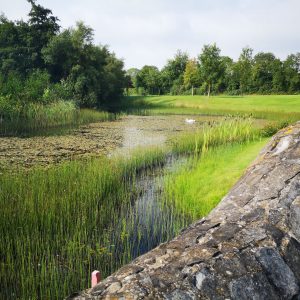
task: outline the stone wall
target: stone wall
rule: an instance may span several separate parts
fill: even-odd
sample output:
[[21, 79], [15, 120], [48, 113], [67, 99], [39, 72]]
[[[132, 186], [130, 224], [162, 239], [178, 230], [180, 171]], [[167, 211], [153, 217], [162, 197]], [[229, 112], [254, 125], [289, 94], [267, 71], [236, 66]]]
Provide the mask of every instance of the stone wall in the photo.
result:
[[268, 145], [229, 193], [209, 215], [187, 228], [178, 236], [170, 242], [162, 244], [153, 250], [139, 257], [91, 289], [73, 295], [68, 299], [240, 299], [300, 299], [300, 136], [300, 122], [293, 126], [285, 129], [276, 134]]

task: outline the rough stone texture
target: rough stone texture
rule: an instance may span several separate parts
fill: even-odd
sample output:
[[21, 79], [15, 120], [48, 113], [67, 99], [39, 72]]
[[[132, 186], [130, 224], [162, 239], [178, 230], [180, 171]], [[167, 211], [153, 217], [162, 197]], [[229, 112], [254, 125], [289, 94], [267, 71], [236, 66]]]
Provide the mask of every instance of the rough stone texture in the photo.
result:
[[125, 266], [93, 288], [74, 295], [69, 299], [210, 299], [300, 299], [299, 287], [300, 283], [300, 122], [293, 126], [280, 131], [272, 140], [229, 193], [209, 215], [190, 226], [172, 241], [163, 244]]

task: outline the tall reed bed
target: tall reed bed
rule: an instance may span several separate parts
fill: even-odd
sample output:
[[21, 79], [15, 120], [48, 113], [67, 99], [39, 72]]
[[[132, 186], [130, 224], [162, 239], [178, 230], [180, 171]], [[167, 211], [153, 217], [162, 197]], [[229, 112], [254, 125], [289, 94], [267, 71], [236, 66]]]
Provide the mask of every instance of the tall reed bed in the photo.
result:
[[[93, 268], [101, 268], [102, 275], [107, 275], [131, 259], [132, 248], [136, 247], [129, 238], [129, 228], [133, 233], [136, 229], [131, 225], [135, 212], [130, 217], [126, 213], [132, 204], [139, 191], [134, 178], [138, 172], [145, 168], [163, 162], [165, 153], [161, 150], [157, 149], [139, 154], [134, 154], [131, 159], [121, 158], [108, 160], [104, 158], [94, 159], [87, 161], [74, 161], [46, 169], [35, 169], [27, 173], [23, 172], [16, 174], [3, 174], [0, 178], [0, 294], [2, 299], [61, 299], [72, 291], [86, 288], [89, 284], [89, 275]], [[115, 231], [120, 227], [120, 232]]]
[[[44, 169], [38, 168], [28, 172], [22, 171], [16, 174], [5, 173], [0, 176], [0, 294], [3, 299], [60, 299], [72, 292], [89, 287], [89, 274], [95, 268], [100, 268], [104, 277], [136, 256], [150, 249], [159, 243], [172, 237], [181, 228], [197, 217], [209, 211], [216, 203], [215, 198], [208, 198], [208, 204], [198, 204], [199, 193], [191, 192], [198, 189], [200, 179], [206, 170], [206, 180], [200, 185], [203, 189], [202, 196], [214, 191], [221, 181], [231, 176], [224, 171], [238, 158], [246, 156], [244, 152], [234, 148], [230, 149], [230, 143], [243, 143], [250, 142], [261, 137], [256, 129], [251, 127], [251, 120], [226, 120], [219, 125], [207, 126], [194, 135], [187, 134], [175, 140], [172, 146], [174, 153], [186, 153], [195, 154], [187, 169], [179, 168], [174, 177], [169, 177], [164, 200], [151, 204], [152, 199], [162, 200], [160, 192], [166, 187], [163, 183], [154, 181], [161, 175], [159, 169], [153, 167], [165, 164], [169, 149], [139, 150], [128, 158], [96, 158], [84, 161], [74, 161]], [[219, 146], [225, 147], [218, 152], [210, 153], [211, 149], [218, 149]], [[248, 164], [249, 160], [239, 165], [240, 170]], [[218, 165], [229, 162], [223, 169]], [[221, 170], [223, 177], [216, 177]], [[203, 166], [197, 170], [198, 163]], [[245, 150], [251, 146], [245, 144]]]
[[236, 119], [228, 119], [223, 121], [218, 124], [204, 125], [202, 129], [197, 132], [193, 132], [186, 134], [187, 133], [180, 135], [172, 141], [172, 148], [173, 152], [178, 153], [185, 153], [198, 154], [207, 151], [211, 147], [216, 147], [220, 145], [229, 144], [237, 142], [244, 142], [251, 141], [257, 139], [260, 135], [259, 130], [253, 127], [253, 123], [252, 119], [234, 118]]
[[1, 115], [1, 105], [0, 108], [0, 134], [4, 135], [21, 134], [28, 134], [37, 132], [46, 129], [61, 126], [71, 126], [84, 124], [99, 121], [112, 120], [116, 118], [116, 115], [104, 112], [88, 109], [78, 109], [73, 102], [59, 101], [48, 105], [33, 103], [29, 103], [25, 106], [23, 106], [21, 111], [17, 112], [15, 110], [12, 115]]

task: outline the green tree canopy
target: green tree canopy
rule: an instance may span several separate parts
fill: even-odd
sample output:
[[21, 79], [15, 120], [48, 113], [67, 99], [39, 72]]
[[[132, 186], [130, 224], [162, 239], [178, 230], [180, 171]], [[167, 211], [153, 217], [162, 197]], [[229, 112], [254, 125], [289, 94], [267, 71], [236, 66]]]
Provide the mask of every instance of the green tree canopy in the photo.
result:
[[161, 78], [164, 91], [168, 93], [173, 89], [178, 89], [178, 85], [182, 85], [183, 83], [183, 75], [185, 71], [187, 62], [189, 58], [187, 53], [180, 50], [178, 50], [174, 57], [175, 58], [169, 59], [167, 63], [162, 70], [162, 76]]
[[160, 73], [157, 67], [153, 66], [148, 66], [146, 65], [139, 71], [136, 77], [136, 81], [137, 87], [142, 87], [149, 94], [160, 94]]
[[261, 52], [257, 54], [256, 54], [254, 58], [254, 63], [252, 77], [253, 75], [253, 83], [259, 93], [265, 94], [270, 93], [272, 92], [273, 84], [274, 69], [274, 65], [276, 61], [276, 58], [273, 53], [267, 53]]
[[195, 86], [200, 84], [200, 77], [199, 68], [196, 59], [191, 59], [187, 62], [184, 74], [184, 84], [187, 89], [193, 88], [192, 89], [192, 96], [194, 93], [194, 88]]
[[207, 92], [209, 97], [212, 87], [212, 85], [218, 82], [224, 70], [224, 66], [222, 62], [222, 59], [220, 55], [220, 49], [215, 45], [217, 44], [214, 44], [210, 45], [205, 45], [202, 50], [202, 52], [199, 56], [200, 68], [203, 81], [207, 84], [208, 90]]
[[297, 54], [292, 54], [288, 56], [283, 65], [284, 67], [285, 78], [287, 87], [287, 91], [290, 93], [295, 93], [300, 91], [300, 53], [295, 53]]
[[252, 73], [253, 63], [253, 49], [249, 48], [250, 47], [246, 47], [244, 48], [243, 48], [238, 60], [236, 64], [236, 68], [235, 68], [239, 82], [239, 88], [241, 95], [245, 92], [249, 92], [251, 88]]

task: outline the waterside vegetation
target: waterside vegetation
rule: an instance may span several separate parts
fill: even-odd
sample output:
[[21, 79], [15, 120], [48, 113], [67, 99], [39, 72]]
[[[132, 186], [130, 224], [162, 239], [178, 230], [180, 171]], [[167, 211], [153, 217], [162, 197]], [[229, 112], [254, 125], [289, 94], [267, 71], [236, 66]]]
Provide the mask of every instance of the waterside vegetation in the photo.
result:
[[165, 181], [164, 196], [166, 201], [172, 204], [177, 215], [184, 215], [191, 223], [208, 214], [228, 192], [241, 176], [247, 167], [255, 158], [259, 152], [269, 139], [265, 138], [264, 139], [242, 143], [236, 143], [215, 148], [211, 148], [204, 152], [199, 156], [191, 157], [188, 162], [173, 174], [168, 175]]
[[95, 46], [93, 38], [93, 29], [81, 22], [77, 22], [76, 26], [61, 30], [58, 18], [52, 14], [51, 10], [37, 4], [35, 0], [28, 0], [31, 6], [27, 21], [20, 20], [14, 21], [7, 19], [4, 14], [0, 15], [0, 123], [1, 133], [7, 132], [12, 124], [10, 133], [21, 127], [25, 130], [28, 122], [28, 129], [35, 130], [40, 122], [42, 128], [86, 122], [93, 120], [100, 120], [97, 111], [91, 119], [91, 111], [86, 119], [87, 114], [74, 111], [83, 108], [90, 108], [105, 111], [111, 110], [122, 97], [125, 78], [125, 73], [123, 61], [117, 58], [114, 53], [109, 50], [107, 46]]
[[[89, 285], [88, 274], [95, 268], [100, 268], [104, 276], [110, 274], [117, 268], [163, 241], [169, 239], [199, 214], [199, 206], [194, 213], [181, 207], [189, 204], [183, 204], [181, 196], [185, 191], [186, 185], [180, 183], [180, 175], [187, 170], [179, 168], [175, 175], [170, 174], [166, 182], [167, 189], [164, 195], [159, 187], [156, 196], [160, 200], [153, 206], [159, 208], [160, 215], [153, 213], [153, 207], [137, 205], [136, 201], [142, 195], [140, 179], [144, 171], [164, 164], [172, 152], [193, 154], [195, 158], [229, 141], [237, 145], [244, 143], [258, 143], [256, 148], [248, 148], [252, 154], [242, 159], [238, 173], [234, 173], [230, 182], [224, 188], [223, 192], [237, 179], [242, 170], [255, 155], [261, 145], [259, 132], [249, 120], [227, 120], [218, 125], [208, 125], [194, 135], [194, 145], [190, 135], [176, 139], [170, 147], [148, 151], [142, 150], [128, 158], [96, 158], [89, 160], [67, 162], [47, 170], [39, 168], [15, 173], [5, 172], [0, 176], [0, 204], [2, 215], [0, 223], [1, 263], [1, 290], [5, 297], [13, 296], [20, 299], [37, 298], [57, 298]], [[222, 163], [227, 168], [226, 157], [232, 158], [230, 150], [222, 149], [216, 157], [215, 164]], [[212, 178], [216, 171], [209, 174], [205, 172], [204, 186], [206, 179], [209, 188], [213, 189]], [[236, 154], [246, 151], [247, 146], [231, 146]], [[174, 179], [183, 193], [171, 189], [170, 184]], [[200, 175], [202, 169], [196, 166], [192, 178]], [[215, 196], [212, 207], [220, 200]], [[208, 213], [208, 208], [204, 204], [204, 211]], [[221, 151], [228, 155], [222, 158]], [[190, 201], [196, 201], [196, 194]], [[208, 154], [203, 159], [208, 161]]]
[[[128, 156], [92, 157], [87, 156], [42, 168], [19, 169], [4, 167], [0, 171], [0, 299], [60, 299], [75, 291], [89, 287], [89, 274], [95, 269], [100, 269], [103, 278], [137, 256], [170, 239], [184, 227], [209, 213], [234, 184], [270, 137], [278, 130], [300, 119], [300, 53], [290, 55], [284, 60], [277, 59], [272, 53], [259, 53], [253, 56], [253, 49], [245, 47], [237, 62], [221, 55], [221, 51], [215, 44], [205, 45], [196, 59], [180, 51], [160, 71], [155, 65], [125, 71], [123, 62], [105, 46], [95, 46], [93, 38], [93, 29], [81, 22], [67, 29], [60, 29], [58, 17], [53, 16], [52, 11], [37, 4], [35, 0], [28, 0], [31, 6], [27, 21], [12, 21], [0, 15], [0, 135], [25, 135], [51, 128], [70, 127], [93, 122], [114, 120], [122, 114], [153, 115], [165, 114], [223, 116], [222, 118], [211, 118], [193, 132], [178, 134], [161, 147], [137, 149]], [[274, 93], [291, 95], [265, 95]], [[94, 140], [104, 137], [99, 134]]]
[[133, 96], [124, 98], [122, 102], [123, 110], [139, 114], [150, 114], [154, 115], [159, 114], [188, 114], [217, 115], [231, 117], [250, 117], [258, 119], [274, 120], [280, 122], [286, 122], [291, 123], [300, 119], [300, 95], [258, 95], [236, 96], [221, 95], [217, 96], [213, 96], [209, 99], [205, 96], [173, 95], [163, 96]]

